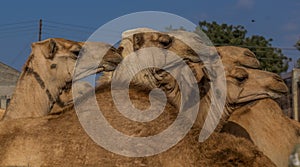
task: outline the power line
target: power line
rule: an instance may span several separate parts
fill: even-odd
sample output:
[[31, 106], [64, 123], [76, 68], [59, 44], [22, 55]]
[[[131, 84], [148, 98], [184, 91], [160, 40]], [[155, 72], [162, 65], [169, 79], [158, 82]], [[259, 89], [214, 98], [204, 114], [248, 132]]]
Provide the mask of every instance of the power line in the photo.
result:
[[[44, 30], [48, 32], [54, 32], [54, 30], [56, 34], [57, 31], [68, 34], [74, 34], [76, 31], [76, 34], [81, 33], [85, 35], [87, 35], [91, 36], [94, 32], [90, 31], [78, 30], [68, 28], [64, 28], [53, 26], [50, 27], [49, 25], [45, 25]], [[121, 36], [118, 32], [118, 34], [114, 32], [109, 31], [109, 32], [104, 33], [108, 36], [108, 35], [112, 37], [116, 37], [120, 38]]]
[[30, 20], [32, 21], [24, 21], [11, 23], [5, 24], [1, 24], [0, 27], [10, 26], [14, 25], [25, 24], [32, 23], [36, 23], [36, 21], [34, 20]]
[[[5, 39], [13, 37], [20, 37], [20, 33], [15, 33], [11, 34], [7, 34], [2, 36], [0, 36], [0, 40], [3, 39]], [[25, 31], [28, 33], [22, 34], [22, 36], [29, 35], [33, 35], [31, 34], [36, 33], [36, 30], [32, 31], [33, 30], [29, 31]]]
[[12, 59], [10, 64], [14, 65], [18, 58], [22, 55], [23, 55], [26, 50], [29, 49], [31, 44], [36, 36], [31, 36], [30, 40], [29, 41], [25, 43], [24, 47], [19, 51], [19, 53], [15, 55], [13, 59]]
[[98, 28], [86, 26], [80, 25], [71, 24], [67, 23], [63, 23], [55, 21], [52, 21], [46, 20], [45, 23], [55, 24], [58, 25], [62, 25], [70, 27], [74, 27], [72, 28], [77, 27], [75, 28], [89, 29], [94, 30]]
[[43, 34], [45, 34], [49, 36], [50, 38], [57, 37], [64, 37], [73, 40], [77, 40], [79, 39], [81, 41], [85, 40], [89, 37], [87, 35], [86, 37], [75, 35], [65, 34], [55, 33], [57, 32], [53, 33], [45, 31], [43, 31]]
[[[46, 20], [44, 21], [47, 25], [56, 26], [67, 28], [77, 29], [90, 31], [95, 31], [100, 27], [92, 27], [80, 25], [65, 23], [63, 23], [55, 21], [50, 21]], [[100, 29], [103, 30], [107, 32], [118, 33], [118, 34], [123, 33], [119, 30], [107, 29], [102, 29], [104, 28]]]
[[74, 32], [78, 32], [91, 34], [94, 32], [92, 31], [80, 30], [69, 28], [54, 26], [48, 25], [44, 25], [45, 30], [46, 29], [55, 30], [65, 31], [70, 32], [70, 31]]
[[0, 31], [11, 30], [19, 29], [30, 28], [36, 27], [36, 25], [28, 25], [24, 26], [20, 26], [8, 27], [0, 27]]
[[37, 31], [37, 29], [35, 28], [30, 28], [26, 29], [19, 30], [5, 31], [0, 31], [0, 34], [5, 34], [5, 35], [9, 34], [13, 34], [26, 32], [31, 31]]

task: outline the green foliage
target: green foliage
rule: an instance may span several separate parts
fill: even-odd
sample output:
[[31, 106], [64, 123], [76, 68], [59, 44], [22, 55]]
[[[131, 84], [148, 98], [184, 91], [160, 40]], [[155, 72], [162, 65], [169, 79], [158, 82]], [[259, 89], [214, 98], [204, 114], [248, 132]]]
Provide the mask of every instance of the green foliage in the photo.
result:
[[288, 67], [288, 61], [292, 61], [285, 56], [284, 56], [280, 48], [273, 48], [271, 44], [272, 39], [267, 39], [262, 36], [256, 35], [250, 36], [246, 36], [247, 31], [244, 27], [240, 25], [236, 26], [224, 24], [219, 24], [215, 22], [210, 23], [205, 21], [199, 22], [199, 26], [195, 30], [196, 33], [202, 31], [207, 35], [215, 46], [219, 46], [230, 45], [244, 47], [249, 48], [253, 52], [254, 52], [261, 63], [261, 68], [270, 72], [279, 73], [287, 71]]
[[171, 25], [167, 27], [165, 27], [166, 31], [170, 31], [181, 30], [186, 31], [186, 29], [182, 26], [181, 26], [178, 28], [173, 28], [173, 26]]

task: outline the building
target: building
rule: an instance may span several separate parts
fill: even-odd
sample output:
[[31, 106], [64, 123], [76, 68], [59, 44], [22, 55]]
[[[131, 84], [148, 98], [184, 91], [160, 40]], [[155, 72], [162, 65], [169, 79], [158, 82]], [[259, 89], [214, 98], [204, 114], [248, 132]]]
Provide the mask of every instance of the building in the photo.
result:
[[288, 87], [289, 91], [286, 96], [283, 96], [280, 100], [279, 98], [279, 103], [285, 114], [291, 118], [296, 120], [299, 121], [300, 119], [300, 95], [300, 69], [294, 68], [292, 71], [281, 75], [282, 78]]
[[0, 62], [0, 109], [6, 109], [9, 102], [14, 91], [20, 72], [17, 70], [5, 64]]

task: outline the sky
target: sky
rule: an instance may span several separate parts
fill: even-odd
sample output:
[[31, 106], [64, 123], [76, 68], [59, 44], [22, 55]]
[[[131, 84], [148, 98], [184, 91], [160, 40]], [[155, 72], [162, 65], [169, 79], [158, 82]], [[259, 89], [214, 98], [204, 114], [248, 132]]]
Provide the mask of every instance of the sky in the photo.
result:
[[[43, 19], [42, 39], [54, 37], [61, 37], [78, 41], [84, 41], [98, 28], [115, 19], [135, 12], [150, 11], [155, 11], [166, 12], [180, 16], [197, 25], [199, 21], [204, 21], [230, 24], [235, 25], [243, 25], [247, 30], [249, 35], [261, 35], [267, 38], [273, 38], [272, 45], [283, 49], [283, 54], [294, 59], [290, 64], [290, 69], [294, 66], [294, 62], [300, 57], [300, 52], [296, 50], [293, 46], [300, 38], [300, 0], [294, 0], [230, 0], [224, 1], [210, 0], [192, 1], [187, 0], [183, 1], [175, 0], [158, 0], [144, 1], [140, 0], [120, 1], [116, 0], [102, 1], [87, 1], [79, 1], [75, 0], [69, 1], [56, 0], [46, 1], [29, 0], [25, 1], [11, 0], [2, 2], [0, 8], [0, 61], [15, 68], [20, 71], [31, 51], [31, 43], [38, 41], [38, 27], [39, 19]], [[115, 36], [121, 39], [121, 34], [110, 27], [107, 31], [107, 35]]]

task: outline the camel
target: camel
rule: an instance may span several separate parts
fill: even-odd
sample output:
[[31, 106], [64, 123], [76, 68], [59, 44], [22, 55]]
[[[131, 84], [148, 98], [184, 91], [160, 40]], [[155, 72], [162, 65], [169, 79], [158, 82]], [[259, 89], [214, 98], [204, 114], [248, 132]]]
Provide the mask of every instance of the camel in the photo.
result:
[[[257, 81], [250, 84], [244, 83], [243, 87], [253, 88], [258, 92], [254, 94], [246, 96], [240, 95], [244, 97], [238, 99], [242, 104], [244, 98], [248, 100], [254, 97], [264, 99], [242, 107], [237, 109], [234, 109], [227, 122], [224, 126], [221, 131], [232, 134], [236, 136], [243, 137], [251, 141], [267, 156], [278, 166], [288, 166], [288, 158], [295, 144], [300, 142], [299, 136], [297, 134], [300, 127], [299, 123], [292, 120], [285, 116], [276, 102], [268, 98], [268, 95], [278, 99], [280, 94], [275, 95], [271, 93], [263, 94], [261, 90], [256, 90], [258, 85], [264, 82], [266, 86], [263, 91], [267, 89], [283, 93], [287, 92], [287, 88], [278, 75], [273, 74], [272, 80], [265, 77], [265, 75], [272, 75], [272, 73], [264, 72], [265, 74], [260, 74], [255, 80]], [[232, 97], [236, 89], [239, 89], [243, 88], [232, 81], [232, 73], [236, 73], [236, 70], [231, 70], [231, 65], [238, 64], [243, 67], [237, 70], [244, 75], [237, 75], [240, 81], [247, 77], [250, 81], [252, 75], [256, 76], [257, 70], [252, 68], [259, 68], [259, 64], [253, 59], [253, 55], [246, 49], [237, 49], [237, 47], [218, 47], [217, 49], [221, 56], [225, 64], [225, 68], [227, 72], [227, 81], [228, 79], [227, 85], [231, 91], [228, 94], [228, 101], [232, 101]], [[247, 62], [242, 59], [232, 61], [234, 56], [247, 52], [249, 56]], [[246, 75], [245, 70], [253, 74], [251, 75]]]
[[[96, 144], [86, 133], [80, 124], [73, 108], [72, 110], [58, 115], [50, 115], [45, 117], [35, 118], [25, 118], [0, 122], [0, 166], [9, 166], [13, 165], [20, 166], [24, 165], [31, 166], [167, 166], [252, 166], [274, 166], [274, 164], [255, 147], [250, 141], [227, 134], [214, 133], [209, 139], [202, 143], [198, 142], [199, 129], [195, 127], [177, 144], [169, 150], [156, 155], [145, 157], [125, 157], [108, 151]], [[96, 97], [100, 107], [108, 122], [118, 130], [128, 135], [141, 136], [145, 136], [158, 133], [166, 127], [176, 119], [176, 109], [172, 104], [167, 104], [164, 113], [157, 120], [146, 123], [142, 123], [130, 121], [122, 116], [115, 107], [111, 94], [110, 85], [102, 85], [96, 89]], [[148, 94], [146, 90], [141, 91], [137, 88], [131, 87], [130, 92], [132, 103], [138, 108], [146, 108], [149, 103]]]
[[[254, 103], [254, 104], [244, 106], [234, 111], [228, 120], [228, 123], [224, 125], [223, 131], [238, 136], [246, 138], [251, 141], [267, 156], [278, 166], [288, 166], [288, 159], [295, 145], [300, 142], [299, 132], [300, 128], [299, 123], [295, 121], [290, 119], [284, 115], [281, 109], [278, 104], [274, 101], [269, 99], [265, 99]], [[241, 127], [243, 131], [234, 129], [236, 127]]]
[[1, 109], [0, 110], [0, 120], [1, 120], [4, 114], [5, 110]]
[[256, 58], [255, 54], [249, 50], [250, 49], [240, 47], [232, 46], [218, 46], [216, 48], [222, 60], [222, 62], [225, 67], [225, 68], [229, 68], [230, 66], [235, 65], [242, 66], [248, 68], [258, 69], [260, 68], [260, 64], [258, 60]]
[[[238, 165], [251, 166], [260, 166], [264, 164], [270, 164], [271, 167], [273, 163], [260, 152], [248, 141], [223, 134], [214, 134], [204, 143], [198, 143], [199, 128], [196, 125], [183, 140], [170, 150], [154, 156], [139, 158], [131, 158], [125, 157], [111, 153], [96, 145], [91, 139], [87, 137], [79, 123], [74, 110], [57, 115], [40, 118], [31, 118], [15, 120], [8, 120], [0, 123], [1, 149], [0, 153], [1, 155], [0, 165], [25, 165], [39, 166], [43, 165], [47, 166], [64, 165], [78, 166], [89, 165], [100, 165], [111, 164], [111, 166], [131, 165], [168, 166], [174, 166], [174, 164], [189, 166], [194, 166], [213, 165], [220, 156], [219, 166], [234, 166]], [[96, 93], [99, 106], [103, 107], [103, 113], [111, 124], [120, 131], [128, 135], [143, 136], [154, 134], [160, 131], [170, 124], [176, 117], [178, 109], [171, 104], [167, 103], [163, 115], [156, 120], [148, 124], [142, 123], [130, 122], [119, 113], [114, 106], [109, 87], [110, 84], [101, 84]], [[131, 87], [130, 92], [132, 103], [138, 108], [144, 109], [149, 106], [148, 91], [139, 87]], [[201, 80], [207, 75], [202, 70], [203, 74], [198, 75], [201, 85], [209, 81], [207, 80]], [[227, 158], [222, 152], [224, 151], [231, 156]], [[206, 99], [202, 103], [209, 102], [208, 98], [202, 97], [202, 99]], [[205, 90], [202, 95], [207, 95], [209, 91]], [[201, 63], [197, 64], [193, 67], [201, 67]], [[17, 151], [17, 156], [15, 150], [21, 148], [22, 151]], [[208, 157], [205, 153], [209, 150]], [[197, 74], [197, 70], [192, 71]], [[103, 158], [99, 159], [100, 154]], [[164, 86], [163, 83], [158, 85]], [[60, 128], [56, 128], [58, 124]], [[164, 82], [163, 79], [159, 82]], [[88, 98], [84, 100], [88, 101]], [[207, 160], [207, 157], [211, 158]]]
[[[110, 166], [130, 166], [134, 165], [141, 166], [220, 166], [263, 166], [267, 164], [271, 166], [275, 165], [259, 151], [248, 140], [241, 138], [236, 138], [230, 135], [213, 133], [210, 138], [203, 143], [198, 143], [199, 128], [195, 126], [186, 136], [183, 140], [169, 150], [160, 154], [148, 157], [136, 158], [131, 158], [118, 155], [110, 152], [95, 144], [86, 134], [79, 123], [74, 110], [58, 115], [32, 119], [32, 118], [7, 121], [0, 123], [0, 136], [1, 140], [0, 145], [3, 149], [0, 152], [0, 165], [13, 165], [48, 166], [101, 166], [105, 165]], [[176, 118], [176, 107], [170, 104], [166, 105], [164, 114], [156, 120], [149, 123], [143, 123], [131, 122], [122, 116], [114, 106], [113, 100], [111, 96], [110, 84], [99, 86], [96, 92], [97, 100], [102, 109], [103, 113], [111, 125], [120, 131], [128, 135], [145, 136], [157, 133], [164, 129]], [[148, 91], [132, 87], [129, 92], [133, 104], [138, 108], [145, 109], [149, 104]], [[20, 149], [23, 151], [15, 151]], [[60, 128], [57, 128], [58, 124]]]
[[[222, 127], [222, 122], [226, 121], [234, 109], [241, 106], [245, 102], [252, 101], [269, 97], [269, 98], [276, 99], [287, 92], [287, 88], [282, 79], [277, 75], [272, 73], [259, 70], [260, 65], [254, 54], [249, 49], [231, 46], [224, 46], [220, 47], [215, 47], [223, 63], [226, 76], [227, 90], [226, 109], [219, 127]], [[120, 45], [122, 48], [122, 56], [125, 57], [129, 55], [134, 51], [137, 52], [141, 49], [149, 47], [157, 47], [167, 49], [181, 56], [185, 60], [191, 60], [186, 62], [192, 70], [199, 84], [201, 91], [205, 91], [209, 85], [205, 85], [199, 81], [205, 81], [213, 80], [212, 75], [207, 76], [206, 68], [212, 68], [208, 71], [213, 71], [216, 69], [216, 65], [212, 66], [204, 66], [203, 64], [207, 63], [207, 57], [211, 57], [208, 62], [217, 61], [211, 59], [216, 59], [216, 54], [212, 47], [206, 47], [202, 44], [201, 39], [192, 33], [188, 33], [184, 31], [179, 31], [163, 33], [150, 29], [142, 28], [125, 31], [122, 36], [123, 38]], [[149, 84], [151, 88], [158, 87], [165, 91], [168, 97], [170, 102], [178, 108], [180, 108], [180, 103], [181, 95], [179, 87], [175, 79], [164, 70], [153, 71], [147, 71], [147, 78], [152, 72], [154, 83]], [[208, 108], [207, 104], [209, 100], [202, 99], [204, 101], [204, 105], [200, 104], [200, 111], [207, 111], [203, 108]], [[143, 72], [137, 78], [143, 85], [148, 84], [143, 81]], [[201, 124], [208, 114], [203, 112], [202, 119]], [[200, 61], [190, 56], [185, 56], [190, 54], [201, 59]], [[197, 49], [195, 51], [191, 51], [190, 45]], [[199, 47], [194, 43], [200, 43]], [[200, 52], [198, 51], [204, 48], [204, 51]]]
[[[266, 98], [271, 97], [275, 99], [279, 98], [286, 93], [287, 93], [288, 89], [283, 80], [276, 74], [269, 72], [260, 70], [241, 67], [235, 67], [226, 70], [227, 74], [227, 86], [229, 90], [227, 96], [227, 100], [229, 103], [236, 104], [246, 102], [253, 100]], [[248, 83], [247, 80], [253, 81]]]
[[[97, 147], [83, 131], [73, 111], [69, 111], [59, 115], [33, 119], [32, 118], [13, 121], [0, 122], [1, 147], [5, 148], [0, 151], [1, 156], [0, 165], [22, 165], [27, 164], [39, 166], [44, 165], [52, 166], [65, 164], [73, 166], [109, 164], [117, 166], [125, 165], [132, 166], [132, 164], [140, 165], [159, 166], [174, 166], [174, 164], [186, 166], [197, 166], [212, 165], [216, 162], [220, 162], [218, 166], [243, 166], [262, 166], [266, 164], [273, 165], [269, 160], [248, 141], [223, 134], [216, 133], [203, 143], [198, 143], [199, 127], [195, 125], [183, 140], [171, 149], [155, 156], [140, 158], [129, 158], [117, 155], [109, 152], [100, 147]], [[130, 122], [119, 113], [114, 106], [110, 91], [109, 86], [104, 84], [98, 88], [96, 94], [99, 105], [103, 107], [103, 111], [110, 124], [125, 134], [139, 136], [146, 136], [159, 132], [175, 120], [178, 111], [178, 108], [172, 104], [167, 103], [164, 114], [156, 120], [147, 124], [142, 123]], [[138, 108], [144, 109], [149, 106], [148, 91], [139, 87], [132, 87], [129, 92], [133, 104]], [[198, 84], [203, 87], [211, 79], [203, 69], [203, 65], [201, 63], [188, 62], [193, 72], [196, 76]], [[155, 78], [151, 83], [155, 83], [162, 88], [166, 90], [177, 90], [175, 89], [170, 89], [165, 80], [173, 80], [163, 71], [153, 70], [150, 79]], [[207, 105], [202, 105], [210, 102], [209, 97], [204, 97], [209, 95], [209, 90], [204, 90], [201, 95], [201, 105], [202, 109], [207, 109]], [[229, 76], [234, 78], [238, 81], [244, 74], [241, 69]], [[270, 96], [282, 93], [277, 91], [278, 87], [274, 86], [276, 90], [272, 89], [268, 90]], [[244, 77], [244, 82], [253, 82], [253, 77]], [[243, 101], [243, 105], [250, 103], [252, 101]], [[23, 151], [18, 151], [16, 156], [16, 150], [24, 147]], [[223, 153], [223, 151], [230, 155], [228, 159]], [[208, 156], [202, 151], [209, 150]], [[263, 75], [269, 77], [274, 79], [273, 75]], [[258, 85], [265, 89], [267, 85]], [[50, 131], [42, 132], [42, 129], [48, 129]], [[42, 145], [39, 141], [45, 141]], [[211, 89], [209, 86], [204, 89]], [[103, 158], [99, 159], [100, 154]], [[60, 128], [56, 127], [60, 124]], [[213, 148], [213, 150], [208, 149]]]
[[[261, 106], [260, 110], [256, 111], [250, 107], [241, 107], [247, 102], [261, 99], [270, 98], [276, 99], [287, 92], [287, 88], [282, 79], [278, 75], [268, 72], [257, 70], [260, 66], [258, 61], [253, 53], [249, 49], [230, 46], [222, 47], [217, 47], [217, 50], [220, 55], [225, 68], [227, 83], [227, 108], [225, 111], [225, 118], [223, 117], [220, 125], [217, 131], [219, 131], [230, 116], [230, 120], [222, 130], [225, 131], [228, 129], [235, 135], [244, 137], [252, 141], [278, 166], [287, 166], [288, 162], [288, 157], [293, 147], [299, 140], [297, 133], [300, 127], [299, 123], [290, 123], [293, 121], [284, 117], [281, 110], [282, 109], [271, 107], [275, 111], [263, 109], [267, 111], [260, 111], [264, 108], [262, 101], [257, 102]], [[181, 95], [177, 91], [179, 90], [174, 79], [166, 73], [161, 71], [160, 77], [156, 77], [157, 80], [161, 80], [168, 86], [163, 90], [170, 90], [174, 92], [167, 92], [168, 95], [173, 94], [172, 97]], [[272, 126], [270, 124], [278, 124], [278, 128], [282, 123], [286, 126], [285, 131], [281, 133], [273, 131], [271, 127], [269, 131], [264, 129], [256, 130], [260, 127]], [[235, 112], [239, 107], [246, 108], [249, 110], [243, 109], [248, 112], [243, 113]], [[270, 102], [266, 106], [270, 104], [277, 106], [276, 102], [269, 100]], [[256, 123], [257, 119], [263, 119], [261, 124]], [[271, 117], [267, 117], [267, 115], [272, 115], [276, 116], [276, 118]], [[267, 114], [264, 117], [257, 114]], [[248, 119], [252, 120], [251, 124], [248, 123]], [[204, 106], [206, 104], [202, 102], [200, 106]], [[178, 102], [179, 96], [174, 100]], [[240, 120], [241, 115], [245, 118]], [[127, 41], [126, 46], [130, 46]], [[256, 114], [248, 114], [252, 112]], [[273, 134], [277, 134], [275, 138]], [[284, 153], [280, 151], [284, 149]], [[249, 80], [253, 82], [246, 82]], [[276, 121], [281, 119], [283, 121]], [[139, 35], [142, 32], [138, 32]], [[265, 121], [266, 118], [269, 121]], [[203, 120], [199, 122], [203, 123]], [[128, 51], [129, 49], [124, 49]]]
[[[32, 51], [27, 61], [24, 66], [11, 101], [5, 113], [3, 120], [5, 120], [28, 117], [39, 117], [44, 116], [50, 113], [52, 109], [57, 110], [64, 107], [64, 106], [70, 99], [68, 90], [72, 82], [74, 68], [80, 52], [84, 44], [83, 42], [77, 42], [59, 38], [52, 38], [40, 42], [32, 43]], [[107, 53], [102, 61], [96, 70], [90, 69], [87, 65], [86, 69], [80, 69], [83, 74], [84, 70], [89, 71], [101, 72], [102, 71], [109, 71], [114, 68], [115, 64], [110, 61], [121, 61], [120, 56], [114, 48], [109, 45], [101, 43], [88, 45], [97, 45], [104, 50], [106, 49]], [[97, 55], [89, 60], [98, 59], [97, 54], [94, 54]], [[61, 93], [63, 98], [61, 99], [60, 98]], [[65, 99], [64, 96], [68, 96]]]

